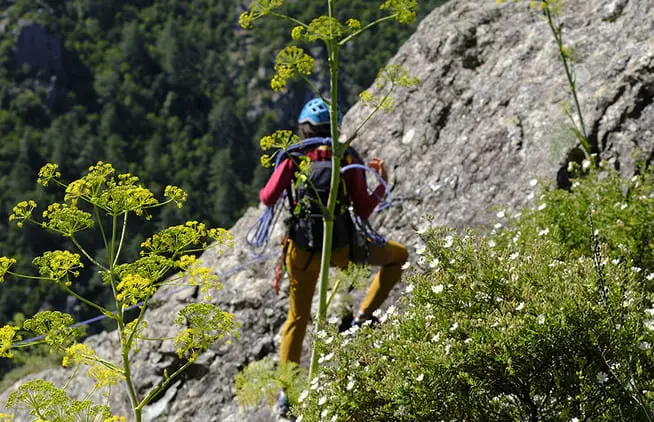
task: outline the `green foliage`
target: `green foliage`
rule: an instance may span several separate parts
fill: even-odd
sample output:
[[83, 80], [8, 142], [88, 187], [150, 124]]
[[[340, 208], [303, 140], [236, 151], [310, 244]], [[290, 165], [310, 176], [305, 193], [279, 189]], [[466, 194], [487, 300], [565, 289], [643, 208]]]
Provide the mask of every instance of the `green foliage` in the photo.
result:
[[535, 206], [509, 218], [500, 211], [497, 229], [488, 235], [431, 228], [421, 235], [424, 246], [419, 248], [420, 260], [406, 278], [406, 296], [399, 309], [393, 306], [381, 317], [381, 327], [359, 329], [355, 336], [330, 332], [318, 340], [322, 356], [321, 371], [300, 399], [294, 411], [305, 422], [331, 419], [356, 421], [377, 420], [413, 421], [430, 420], [599, 420], [650, 420], [654, 414], [653, 291], [654, 270], [648, 232], [653, 228], [649, 212], [653, 183], [651, 170], [625, 181], [613, 170], [602, 168], [576, 180], [571, 192], [544, 189]]
[[[283, 111], [269, 91], [274, 53], [284, 47], [291, 28], [282, 20], [258, 20], [254, 32], [234, 30], [233, 21], [243, 4], [228, 0], [191, 0], [183, 2], [164, 0], [146, 0], [137, 2], [74, 0], [64, 2], [24, 0], [2, 3], [8, 25], [0, 38], [0, 182], [4, 188], [0, 194], [0, 250], [17, 258], [20, 272], [34, 271], [29, 263], [45, 251], [66, 249], [66, 239], [30, 228], [28, 245], [23, 234], [6, 223], [12, 207], [25, 195], [41, 203], [52, 203], [52, 186], [34, 189], [31, 177], [47, 162], [56, 162], [66, 168], [69, 180], [78, 179], [95, 161], [113, 162], [121, 172], [139, 174], [157, 197], [173, 180], [186, 190], [195, 192], [184, 208], [146, 211], [157, 229], [203, 219], [211, 226], [231, 226], [246, 208], [257, 201], [257, 192], [269, 174], [259, 166], [258, 139], [275, 127], [293, 128], [294, 123], [278, 120], [293, 113], [307, 93], [298, 85], [291, 85], [291, 94], [282, 96]], [[354, 104], [359, 91], [371, 84], [376, 73], [414, 29], [385, 26], [364, 31], [343, 53], [342, 104]], [[64, 68], [56, 75], [37, 69], [23, 70], [15, 66], [13, 53], [19, 20], [41, 23], [63, 40]], [[44, 282], [33, 287], [25, 298], [21, 285], [9, 279], [0, 298], [0, 321], [9, 321], [15, 312], [34, 314], [47, 303], [59, 309], [66, 301], [66, 295]], [[341, 22], [356, 14], [366, 23], [388, 14], [360, 0], [340, 5]], [[307, 22], [323, 12], [320, 2], [285, 2], [284, 11]], [[91, 272], [81, 274], [87, 296], [106, 301], [100, 278]], [[135, 258], [140, 241], [150, 233], [148, 226], [136, 221], [130, 226], [138, 240], [125, 245], [124, 253]], [[279, 12], [278, 1], [253, 6], [253, 12]], [[418, 20], [445, 0], [423, 1]], [[96, 316], [98, 310], [79, 302], [81, 319]], [[101, 240], [87, 245], [90, 256], [105, 253]], [[325, 77], [321, 69], [312, 82]]]
[[[24, 228], [34, 225], [70, 239], [76, 251], [63, 250], [47, 251], [32, 261], [38, 269], [39, 277], [25, 275], [15, 271], [16, 260], [4, 257], [0, 259], [2, 275], [31, 280], [42, 280], [57, 284], [62, 290], [116, 321], [121, 345], [121, 363], [113, 363], [97, 356], [92, 348], [76, 341], [84, 335], [83, 327], [75, 327], [73, 316], [57, 311], [43, 311], [24, 321], [20, 328], [37, 336], [31, 343], [20, 343], [19, 327], [6, 325], [0, 329], [0, 356], [12, 358], [11, 350], [44, 343], [55, 353], [63, 354], [62, 366], [75, 366], [74, 377], [80, 366], [88, 366], [87, 374], [95, 381], [93, 390], [87, 393], [89, 398], [95, 390], [125, 382], [130, 397], [135, 420], [140, 422], [143, 408], [173, 380], [177, 378], [199, 355], [224, 336], [237, 335], [233, 315], [222, 311], [210, 304], [191, 304], [182, 310], [175, 322], [187, 326], [176, 336], [179, 357], [187, 360], [174, 374], [168, 375], [140, 399], [132, 380], [130, 356], [136, 347], [136, 340], [149, 341], [158, 340], [143, 336], [145, 313], [159, 290], [172, 286], [200, 286], [203, 292], [220, 288], [217, 276], [208, 268], [200, 266], [194, 254], [215, 247], [232, 246], [232, 237], [223, 229], [214, 229], [196, 221], [163, 229], [142, 243], [141, 257], [130, 261], [122, 256], [129, 218], [144, 216], [148, 220], [150, 210], [170, 203], [181, 207], [188, 195], [178, 187], [169, 186], [164, 189], [165, 201], [159, 202], [152, 191], [143, 186], [138, 178], [128, 173], [117, 174], [112, 165], [99, 162], [89, 168], [87, 174], [69, 183], [64, 182], [56, 165], [47, 164], [39, 172], [38, 182], [46, 186], [51, 184], [64, 191], [63, 203], [50, 204], [42, 214], [44, 221], [40, 222], [35, 216], [38, 205], [34, 200], [22, 201], [15, 206], [11, 219]], [[104, 420], [110, 417], [107, 406], [95, 406], [89, 401], [74, 401], [67, 396], [65, 390], [44, 381], [36, 381], [22, 386], [10, 396], [6, 407], [29, 410], [34, 417], [55, 421], [92, 420], [98, 415]], [[112, 311], [84, 296], [80, 278], [81, 269], [92, 267], [102, 275], [104, 289], [113, 302]], [[106, 256], [92, 256], [84, 246], [90, 234], [80, 233], [94, 227], [104, 246]], [[124, 313], [130, 305], [139, 308], [138, 317], [130, 322]], [[180, 272], [175, 275], [169, 274], [174, 270]]]
[[264, 402], [271, 406], [274, 403], [278, 396], [281, 389], [285, 391], [288, 397], [291, 402], [297, 402], [300, 393], [305, 387], [306, 373], [296, 364], [292, 362], [288, 362], [278, 365], [270, 358], [265, 358], [261, 360], [253, 362], [249, 365], [235, 377], [235, 381], [236, 395], [239, 406], [245, 408], [249, 408], [257, 406]]
[[64, 390], [56, 387], [51, 383], [44, 380], [35, 380], [24, 384], [16, 391], [11, 393], [7, 405], [10, 408], [29, 410], [30, 414], [37, 420], [50, 420], [60, 422], [69, 422], [103, 420], [109, 419], [111, 415], [108, 405], [95, 405], [87, 400], [83, 401], [73, 400], [68, 397]]

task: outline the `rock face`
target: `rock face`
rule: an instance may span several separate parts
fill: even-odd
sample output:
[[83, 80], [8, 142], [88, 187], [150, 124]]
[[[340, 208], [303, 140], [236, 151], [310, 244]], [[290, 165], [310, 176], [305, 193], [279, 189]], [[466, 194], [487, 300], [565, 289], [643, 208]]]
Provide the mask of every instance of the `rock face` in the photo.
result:
[[[384, 158], [390, 166], [394, 207], [376, 216], [374, 222], [384, 233], [411, 246], [417, 242], [413, 231], [425, 224], [423, 217], [429, 213], [437, 225], [459, 228], [488, 226], [493, 220], [493, 207], [504, 207], [510, 212], [536, 204], [530, 196], [533, 178], [554, 181], [575, 141], [559, 106], [570, 98], [557, 50], [545, 21], [528, 9], [528, 2], [496, 6], [494, 1], [453, 0], [424, 19], [416, 34], [402, 47], [392, 62], [403, 65], [421, 79], [420, 88], [396, 93], [397, 110], [392, 114], [374, 116], [354, 144], [364, 156]], [[636, 158], [650, 161], [654, 155], [654, 5], [650, 0], [570, 0], [563, 16], [565, 41], [575, 48], [580, 99], [591, 141], [603, 159], [612, 161], [626, 176], [634, 172]], [[277, 353], [278, 334], [285, 318], [287, 299], [284, 293], [276, 298], [270, 288], [275, 258], [248, 265], [250, 258], [242, 238], [262, 210], [250, 209], [231, 230], [238, 238], [237, 247], [222, 256], [207, 252], [202, 260], [223, 275], [224, 289], [214, 294], [215, 300], [224, 310], [234, 312], [241, 323], [242, 339], [229, 346], [218, 344], [194, 364], [190, 371], [147, 409], [147, 420], [165, 421], [274, 421], [273, 410], [264, 407], [247, 414], [240, 413], [234, 399], [233, 376], [247, 363]], [[141, 391], [161, 379], [164, 369], [173, 369], [178, 362], [171, 341], [144, 344], [135, 358], [137, 383]], [[198, 292], [190, 288], [165, 297], [149, 315], [150, 337], [170, 337], [173, 318], [179, 308], [198, 297]], [[116, 360], [118, 342], [114, 333], [105, 333], [89, 339], [99, 354]], [[367, 110], [359, 103], [345, 116], [344, 133], [350, 133], [366, 118]], [[129, 415], [126, 394], [119, 389], [111, 396], [114, 413]], [[58, 368], [38, 375], [63, 386], [70, 372]], [[79, 377], [69, 390], [88, 391], [91, 382]], [[278, 227], [268, 251], [274, 252], [282, 228]], [[0, 396], [0, 404], [6, 401], [7, 391]]]
[[63, 73], [63, 44], [60, 36], [49, 31], [42, 25], [37, 23], [26, 21], [20, 21], [17, 30], [17, 38], [14, 56], [16, 67], [27, 65], [33, 70], [48, 76], [61, 76]]

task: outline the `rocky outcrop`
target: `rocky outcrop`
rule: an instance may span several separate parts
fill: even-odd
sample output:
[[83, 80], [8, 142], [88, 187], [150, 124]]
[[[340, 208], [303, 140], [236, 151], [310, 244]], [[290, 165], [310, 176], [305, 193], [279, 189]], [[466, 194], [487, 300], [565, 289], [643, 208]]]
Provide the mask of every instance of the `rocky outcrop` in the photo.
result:
[[[392, 62], [402, 64], [422, 80], [419, 88], [396, 94], [397, 109], [393, 114], [375, 116], [354, 143], [364, 156], [385, 158], [391, 168], [391, 183], [395, 207], [376, 216], [374, 222], [389, 236], [412, 245], [416, 243], [413, 230], [421, 228], [428, 213], [437, 225], [453, 227], [484, 227], [493, 221], [493, 207], [502, 207], [511, 212], [534, 204], [532, 178], [555, 181], [557, 173], [575, 142], [559, 106], [570, 97], [555, 45], [544, 20], [529, 10], [527, 3], [496, 5], [494, 1], [453, 0], [424, 19], [416, 33], [400, 50]], [[634, 171], [636, 158], [651, 160], [654, 153], [654, 6], [651, 0], [570, 0], [564, 14], [565, 40], [575, 48], [580, 99], [591, 137], [603, 159], [611, 161], [627, 175]], [[148, 410], [148, 420], [184, 421], [274, 421], [272, 410], [265, 408], [243, 415], [233, 400], [233, 376], [247, 363], [276, 353], [279, 329], [285, 318], [286, 296], [274, 297], [270, 288], [274, 259], [243, 267], [251, 260], [242, 240], [247, 228], [254, 222], [260, 210], [250, 209], [231, 231], [239, 238], [236, 248], [221, 256], [206, 252], [203, 261], [225, 275], [223, 289], [213, 295], [222, 308], [235, 313], [242, 325], [242, 339], [229, 346], [218, 344], [194, 364], [188, 374], [171, 387]], [[161, 378], [164, 370], [174, 368], [178, 361], [169, 340], [151, 344], [144, 344], [135, 358], [139, 389], [144, 389]], [[199, 294], [190, 288], [164, 298], [149, 316], [151, 336], [168, 336], [176, 311]], [[104, 333], [89, 340], [102, 355], [116, 358], [116, 339], [114, 333]], [[344, 133], [350, 133], [365, 118], [367, 110], [359, 103], [345, 116]], [[116, 412], [128, 415], [125, 394], [115, 391], [111, 402]], [[69, 373], [62, 368], [38, 375], [62, 384]], [[81, 377], [71, 388], [83, 391], [89, 388]]]
[[32, 71], [51, 77], [56, 76], [60, 77], [64, 74], [63, 67], [63, 44], [60, 36], [50, 31], [44, 26], [38, 23], [27, 21], [20, 21], [16, 30], [17, 34], [17, 38], [14, 53], [15, 66], [19, 68], [27, 64]]

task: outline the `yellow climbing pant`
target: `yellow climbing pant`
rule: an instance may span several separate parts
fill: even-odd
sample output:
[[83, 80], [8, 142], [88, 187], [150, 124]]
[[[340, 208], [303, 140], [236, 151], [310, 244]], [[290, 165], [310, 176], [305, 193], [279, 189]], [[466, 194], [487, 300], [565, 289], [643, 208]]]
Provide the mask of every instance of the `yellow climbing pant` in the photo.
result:
[[[320, 270], [321, 255], [320, 251], [310, 251], [296, 248], [290, 239], [286, 256], [286, 265], [290, 280], [289, 294], [290, 298], [290, 305], [286, 323], [283, 327], [280, 350], [280, 362], [292, 361], [299, 363], [302, 351], [302, 346], [311, 312], [311, 305]], [[376, 275], [360, 307], [360, 312], [369, 315], [379, 308], [401, 276], [402, 272], [402, 265], [408, 260], [408, 252], [406, 247], [396, 242], [390, 241], [383, 248], [370, 244], [368, 264], [382, 267]], [[347, 268], [349, 261], [349, 247], [332, 251], [331, 267]]]

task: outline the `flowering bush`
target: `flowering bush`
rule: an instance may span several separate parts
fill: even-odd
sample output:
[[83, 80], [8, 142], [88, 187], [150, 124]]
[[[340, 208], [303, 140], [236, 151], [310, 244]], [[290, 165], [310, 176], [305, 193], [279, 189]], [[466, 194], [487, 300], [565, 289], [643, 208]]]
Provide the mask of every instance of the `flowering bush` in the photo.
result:
[[[39, 173], [38, 182], [44, 186], [55, 185], [65, 191], [63, 203], [49, 204], [38, 217], [38, 204], [33, 200], [19, 202], [9, 219], [21, 227], [26, 223], [35, 224], [69, 239], [76, 251], [48, 251], [32, 261], [39, 271], [38, 278], [14, 272], [15, 258], [0, 257], [0, 284], [7, 276], [48, 281], [116, 322], [121, 343], [121, 362], [111, 362], [98, 356], [92, 348], [76, 341], [84, 335], [83, 328], [74, 326], [73, 316], [55, 311], [40, 312], [17, 327], [10, 324], [0, 327], [0, 358], [13, 358], [12, 350], [44, 342], [51, 351], [63, 354], [62, 366], [75, 368], [73, 377], [81, 366], [88, 367], [87, 375], [96, 381], [87, 398], [96, 390], [122, 383], [127, 387], [136, 421], [141, 421], [143, 408], [155, 398], [212, 344], [226, 336], [237, 334], [233, 315], [222, 311], [212, 304], [190, 304], [179, 312], [174, 322], [182, 326], [175, 339], [179, 357], [186, 360], [173, 374], [168, 374], [142, 397], [137, 392], [132, 379], [130, 356], [140, 341], [157, 341], [143, 335], [142, 331], [147, 325], [143, 317], [159, 290], [183, 285], [196, 286], [207, 296], [209, 289], [220, 289], [218, 278], [209, 268], [202, 267], [194, 254], [210, 248], [231, 245], [232, 237], [223, 229], [211, 229], [195, 221], [164, 229], [142, 242], [140, 257], [132, 262], [121, 262], [121, 252], [126, 242], [128, 219], [143, 216], [148, 220], [150, 209], [168, 204], [183, 205], [188, 195], [178, 187], [165, 187], [165, 200], [161, 202], [131, 174], [117, 174], [111, 164], [99, 162], [80, 179], [67, 183], [63, 181], [56, 165], [47, 163]], [[95, 404], [88, 400], [78, 401], [68, 396], [65, 390], [43, 380], [35, 380], [22, 385], [9, 396], [7, 407], [26, 411], [40, 420], [93, 420], [120, 421], [126, 418], [111, 415], [108, 406]], [[82, 296], [78, 278], [82, 270], [92, 267], [100, 273], [115, 304], [115, 310], [106, 308]], [[108, 255], [94, 257], [85, 249], [80, 232], [95, 228], [103, 240]], [[130, 322], [124, 313], [130, 308], [139, 308], [138, 316]], [[38, 336], [31, 341], [20, 342], [23, 330]], [[10, 416], [0, 415], [2, 421]]]
[[651, 265], [651, 193], [654, 187], [650, 172], [625, 181], [615, 171], [600, 169], [575, 182], [571, 191], [543, 191], [534, 208], [508, 220], [502, 211], [496, 229], [488, 235], [453, 232], [431, 228], [420, 234], [424, 244], [418, 264], [408, 271], [406, 294], [398, 308], [392, 307], [382, 316], [379, 328], [363, 327], [354, 336], [335, 332], [318, 339], [322, 369], [299, 398], [295, 411], [303, 421], [541, 420], [566, 421], [583, 420], [647, 420], [654, 415], [654, 318], [651, 292], [654, 269]]

